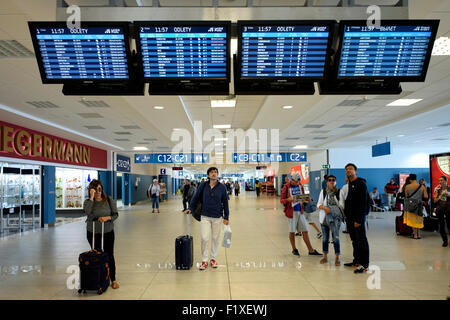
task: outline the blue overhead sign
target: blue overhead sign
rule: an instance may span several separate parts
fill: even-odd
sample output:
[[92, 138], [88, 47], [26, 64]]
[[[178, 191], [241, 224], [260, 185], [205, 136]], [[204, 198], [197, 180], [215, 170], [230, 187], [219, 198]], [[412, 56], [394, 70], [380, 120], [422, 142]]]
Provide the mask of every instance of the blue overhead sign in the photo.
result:
[[131, 161], [129, 157], [127, 157], [117, 154], [116, 159], [116, 171], [121, 172], [130, 172], [130, 167]]
[[307, 157], [306, 152], [302, 152], [298, 153], [233, 153], [233, 163], [253, 163], [276, 162], [307, 162]]
[[387, 155], [391, 154], [391, 147], [390, 142], [385, 142], [387, 143], [377, 144], [372, 146], [372, 157], [375, 157]]
[[209, 154], [135, 154], [135, 163], [209, 163]]

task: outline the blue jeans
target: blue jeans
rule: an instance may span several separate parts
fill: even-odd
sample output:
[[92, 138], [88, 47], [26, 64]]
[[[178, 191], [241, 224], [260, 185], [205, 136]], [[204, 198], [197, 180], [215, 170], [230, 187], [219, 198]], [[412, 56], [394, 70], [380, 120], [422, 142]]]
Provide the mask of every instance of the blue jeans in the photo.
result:
[[154, 210], [156, 205], [156, 209], [159, 209], [159, 196], [156, 196], [156, 198], [152, 198], [152, 207]]
[[322, 240], [323, 249], [323, 253], [329, 254], [328, 253], [330, 235], [330, 231], [331, 231], [334, 248], [335, 253], [336, 255], [340, 255], [340, 243], [339, 239], [340, 221], [335, 221], [335, 222], [331, 224], [331, 227], [327, 225], [321, 225], [323, 237]]

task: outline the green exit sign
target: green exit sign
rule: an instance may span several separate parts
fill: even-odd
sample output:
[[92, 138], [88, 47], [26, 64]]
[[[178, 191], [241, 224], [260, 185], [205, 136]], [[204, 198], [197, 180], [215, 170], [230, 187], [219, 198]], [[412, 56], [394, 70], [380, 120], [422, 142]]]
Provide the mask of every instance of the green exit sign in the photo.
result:
[[321, 166], [323, 167], [321, 168], [326, 169], [330, 169], [330, 165], [328, 164], [326, 164]]

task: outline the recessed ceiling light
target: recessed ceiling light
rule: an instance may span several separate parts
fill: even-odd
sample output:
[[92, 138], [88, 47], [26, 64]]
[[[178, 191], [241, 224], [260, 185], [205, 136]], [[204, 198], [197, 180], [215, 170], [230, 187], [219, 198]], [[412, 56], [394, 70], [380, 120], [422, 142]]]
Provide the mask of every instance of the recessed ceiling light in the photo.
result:
[[164, 108], [164, 106], [154, 106], [153, 108], [157, 110], [163, 110]]
[[406, 135], [401, 134], [396, 137], [404, 137]]
[[213, 125], [214, 129], [229, 129], [231, 128], [231, 124], [227, 124], [223, 125]]
[[215, 141], [226, 141], [229, 139], [227, 138], [215, 138], [214, 142]]
[[389, 106], [409, 106], [423, 100], [424, 99], [398, 99], [386, 105]]
[[236, 99], [229, 99], [225, 100], [211, 100], [211, 107], [214, 108], [231, 108], [235, 107], [236, 103]]
[[281, 108], [286, 109], [291, 109], [294, 107], [292, 106], [284, 106]]
[[146, 147], [140, 146], [136, 146], [138, 147], [134, 147], [133, 150], [138, 151], [145, 151], [149, 149]]
[[437, 39], [436, 39], [434, 43], [432, 54], [432, 55], [437, 56], [441, 56], [450, 55], [450, 38], [448, 37], [441, 37]]
[[309, 147], [306, 145], [297, 145], [292, 148], [297, 149], [305, 149]]

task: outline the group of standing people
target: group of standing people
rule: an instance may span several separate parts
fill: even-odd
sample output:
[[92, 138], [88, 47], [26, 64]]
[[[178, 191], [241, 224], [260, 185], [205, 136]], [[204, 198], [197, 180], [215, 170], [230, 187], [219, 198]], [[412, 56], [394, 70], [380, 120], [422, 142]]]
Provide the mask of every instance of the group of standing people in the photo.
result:
[[346, 176], [346, 183], [342, 189], [336, 188], [337, 178], [333, 175], [327, 175], [317, 203], [318, 210], [320, 208], [319, 219], [322, 230], [322, 254], [313, 249], [309, 240], [306, 216], [311, 198], [302, 199], [297, 196], [304, 194], [304, 188], [300, 183], [301, 179], [300, 174], [294, 174], [291, 180], [286, 182], [283, 188], [281, 198], [288, 224], [289, 232], [289, 238], [292, 248], [292, 254], [300, 256], [295, 243], [295, 232], [300, 231], [311, 256], [324, 256], [319, 262], [323, 264], [328, 262], [328, 252], [331, 235], [335, 253], [335, 266], [341, 266], [339, 236], [341, 224], [345, 221], [353, 245], [353, 261], [344, 264], [344, 266], [355, 268], [354, 273], [367, 273], [369, 266], [369, 245], [366, 234], [365, 223], [368, 211], [368, 195], [366, 183], [364, 179], [357, 177], [357, 166], [350, 163], [345, 166]]
[[414, 230], [412, 237], [415, 239], [421, 239], [420, 231], [424, 226], [424, 208], [429, 215], [431, 211], [428, 203], [431, 198], [439, 224], [439, 230], [443, 242], [442, 247], [448, 247], [448, 238], [446, 230], [446, 225], [450, 231], [450, 191], [448, 187], [448, 178], [442, 175], [439, 179], [439, 184], [434, 190], [432, 196], [430, 188], [427, 188], [423, 180], [417, 183], [417, 176], [414, 174], [410, 174], [406, 181], [406, 182], [402, 189], [402, 194], [404, 191], [404, 203], [403, 222]]

